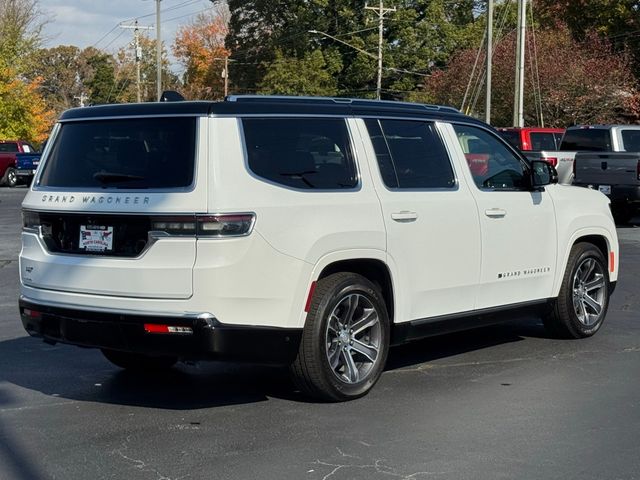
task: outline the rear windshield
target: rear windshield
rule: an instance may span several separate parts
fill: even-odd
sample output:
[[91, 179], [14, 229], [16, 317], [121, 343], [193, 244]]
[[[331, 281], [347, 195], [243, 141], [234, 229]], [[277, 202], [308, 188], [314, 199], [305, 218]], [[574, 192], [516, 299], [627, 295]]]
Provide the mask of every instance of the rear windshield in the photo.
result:
[[193, 183], [194, 169], [196, 119], [183, 117], [165, 118], [122, 119], [66, 123], [62, 125], [47, 159], [39, 182], [39, 186], [92, 189], [99, 188], [140, 189], [162, 189], [187, 187]]
[[518, 149], [522, 148], [521, 147], [520, 142], [520, 134], [518, 131], [508, 130], [506, 131], [499, 131], [498, 133], [509, 143], [514, 147]]
[[563, 151], [611, 151], [610, 131], [605, 129], [584, 128], [586, 129], [579, 129], [567, 130], [563, 138], [560, 148]]

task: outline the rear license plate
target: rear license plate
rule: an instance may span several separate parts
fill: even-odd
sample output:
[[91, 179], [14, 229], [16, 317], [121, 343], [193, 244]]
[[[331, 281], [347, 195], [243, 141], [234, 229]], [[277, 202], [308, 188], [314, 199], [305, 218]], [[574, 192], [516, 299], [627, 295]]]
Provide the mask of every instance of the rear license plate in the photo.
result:
[[80, 225], [80, 231], [79, 248], [91, 252], [98, 252], [113, 251], [113, 226], [103, 226], [89, 225], [91, 226]]
[[598, 189], [599, 189], [600, 192], [606, 195], [610, 195], [611, 193], [611, 186], [609, 185], [599, 185]]
[[35, 169], [33, 169], [32, 172], [34, 175], [36, 174], [37, 170]]

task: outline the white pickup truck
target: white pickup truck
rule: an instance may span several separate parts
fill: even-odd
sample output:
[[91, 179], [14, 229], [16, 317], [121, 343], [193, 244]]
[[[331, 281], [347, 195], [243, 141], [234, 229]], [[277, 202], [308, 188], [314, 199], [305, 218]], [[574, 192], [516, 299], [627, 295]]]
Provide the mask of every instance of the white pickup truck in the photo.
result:
[[[574, 170], [575, 174], [574, 185], [596, 189], [611, 198], [611, 207], [615, 218], [618, 223], [625, 223], [638, 213], [640, 206], [640, 125], [626, 125], [622, 126], [594, 127], [581, 131], [582, 137], [591, 141], [591, 145], [580, 144], [582, 150], [575, 155]], [[587, 152], [585, 146], [592, 146]]]
[[522, 152], [530, 160], [544, 160], [555, 166], [558, 172], [559, 183], [566, 184], [574, 184], [575, 172], [575, 160], [577, 152], [626, 152], [637, 151], [633, 145], [639, 143], [640, 126], [626, 125], [595, 125], [591, 126], [574, 126], [567, 129], [563, 137], [558, 151], [545, 150], [536, 152]]
[[239, 96], [220, 102], [173, 102], [88, 107], [66, 111], [58, 121], [23, 206], [20, 311], [25, 330], [48, 341], [98, 348], [112, 364], [132, 370], [170, 368], [177, 360], [236, 359], [289, 364], [298, 387], [309, 395], [335, 401], [357, 398], [368, 392], [382, 373], [390, 346], [430, 335], [484, 325], [535, 309], [553, 334], [571, 338], [590, 337], [601, 328], [618, 274], [618, 241], [607, 198], [599, 192], [556, 184], [555, 170], [546, 162], [528, 162], [489, 126], [448, 107], [351, 99]]

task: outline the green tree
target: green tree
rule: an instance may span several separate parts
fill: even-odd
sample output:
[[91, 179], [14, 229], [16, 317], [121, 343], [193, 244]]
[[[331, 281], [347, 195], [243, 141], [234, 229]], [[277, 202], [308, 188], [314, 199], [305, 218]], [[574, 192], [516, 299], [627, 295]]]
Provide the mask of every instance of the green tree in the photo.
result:
[[301, 59], [293, 57], [284, 58], [280, 52], [276, 52], [276, 58], [271, 64], [266, 74], [259, 85], [259, 92], [267, 94], [300, 95], [317, 95], [332, 96], [337, 94], [337, 87], [335, 73], [342, 67], [338, 58], [331, 59], [327, 62], [322, 51], [318, 49], [308, 53]]
[[93, 73], [90, 79], [87, 80], [86, 85], [89, 90], [89, 99], [92, 104], [103, 104], [114, 103], [116, 97], [118, 93], [118, 88], [123, 85], [117, 85], [115, 74], [115, 62], [112, 56], [102, 53], [95, 53], [86, 60]]
[[[284, 59], [290, 59], [288, 65], [295, 65], [296, 61], [305, 63], [305, 75], [323, 75], [324, 68], [320, 63], [304, 62], [310, 51], [321, 50], [325, 60], [336, 57], [341, 69], [334, 73], [337, 94], [371, 96], [375, 90], [377, 66], [376, 59], [357, 50], [364, 50], [375, 56], [378, 43], [377, 16], [365, 8], [365, 1], [329, 0], [294, 0], [289, 2], [260, 0], [229, 0], [231, 19], [226, 44], [236, 62], [230, 76], [239, 91], [253, 91], [263, 85], [272, 67], [282, 72]], [[397, 0], [385, 2], [387, 6], [397, 6], [397, 11], [385, 18], [383, 87], [391, 94], [402, 96], [419, 88], [425, 75], [434, 67], [445, 64], [455, 51], [480, 42], [484, 22], [478, 17], [476, 1], [468, 0], [457, 1], [453, 7], [449, 0]], [[331, 39], [324, 35], [309, 33], [312, 29], [338, 38], [342, 42]], [[307, 84], [303, 79], [290, 79], [290, 84], [300, 83]], [[319, 69], [314, 72], [308, 70], [314, 66]]]
[[41, 33], [46, 21], [39, 10], [37, 0], [0, 0], [0, 58], [19, 74], [23, 72], [32, 55], [38, 48], [41, 42]]

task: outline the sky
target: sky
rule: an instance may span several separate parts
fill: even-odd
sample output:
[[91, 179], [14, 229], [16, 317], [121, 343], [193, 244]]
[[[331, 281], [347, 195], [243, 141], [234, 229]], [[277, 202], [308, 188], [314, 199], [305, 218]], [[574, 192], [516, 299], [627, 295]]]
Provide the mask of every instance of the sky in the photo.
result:
[[[109, 0], [105, 1], [85, 0], [39, 0], [40, 9], [49, 20], [44, 32], [44, 46], [48, 48], [60, 45], [72, 45], [82, 48], [92, 46], [113, 53], [133, 40], [133, 31], [119, 28], [119, 23], [132, 24], [137, 17], [141, 26], [155, 26], [156, 0]], [[161, 35], [165, 46], [169, 51], [179, 26], [187, 24], [198, 14], [212, 5], [209, 0], [161, 0]], [[174, 57], [170, 56], [173, 71], [178, 73], [182, 70]], [[155, 29], [147, 32], [155, 38]]]

